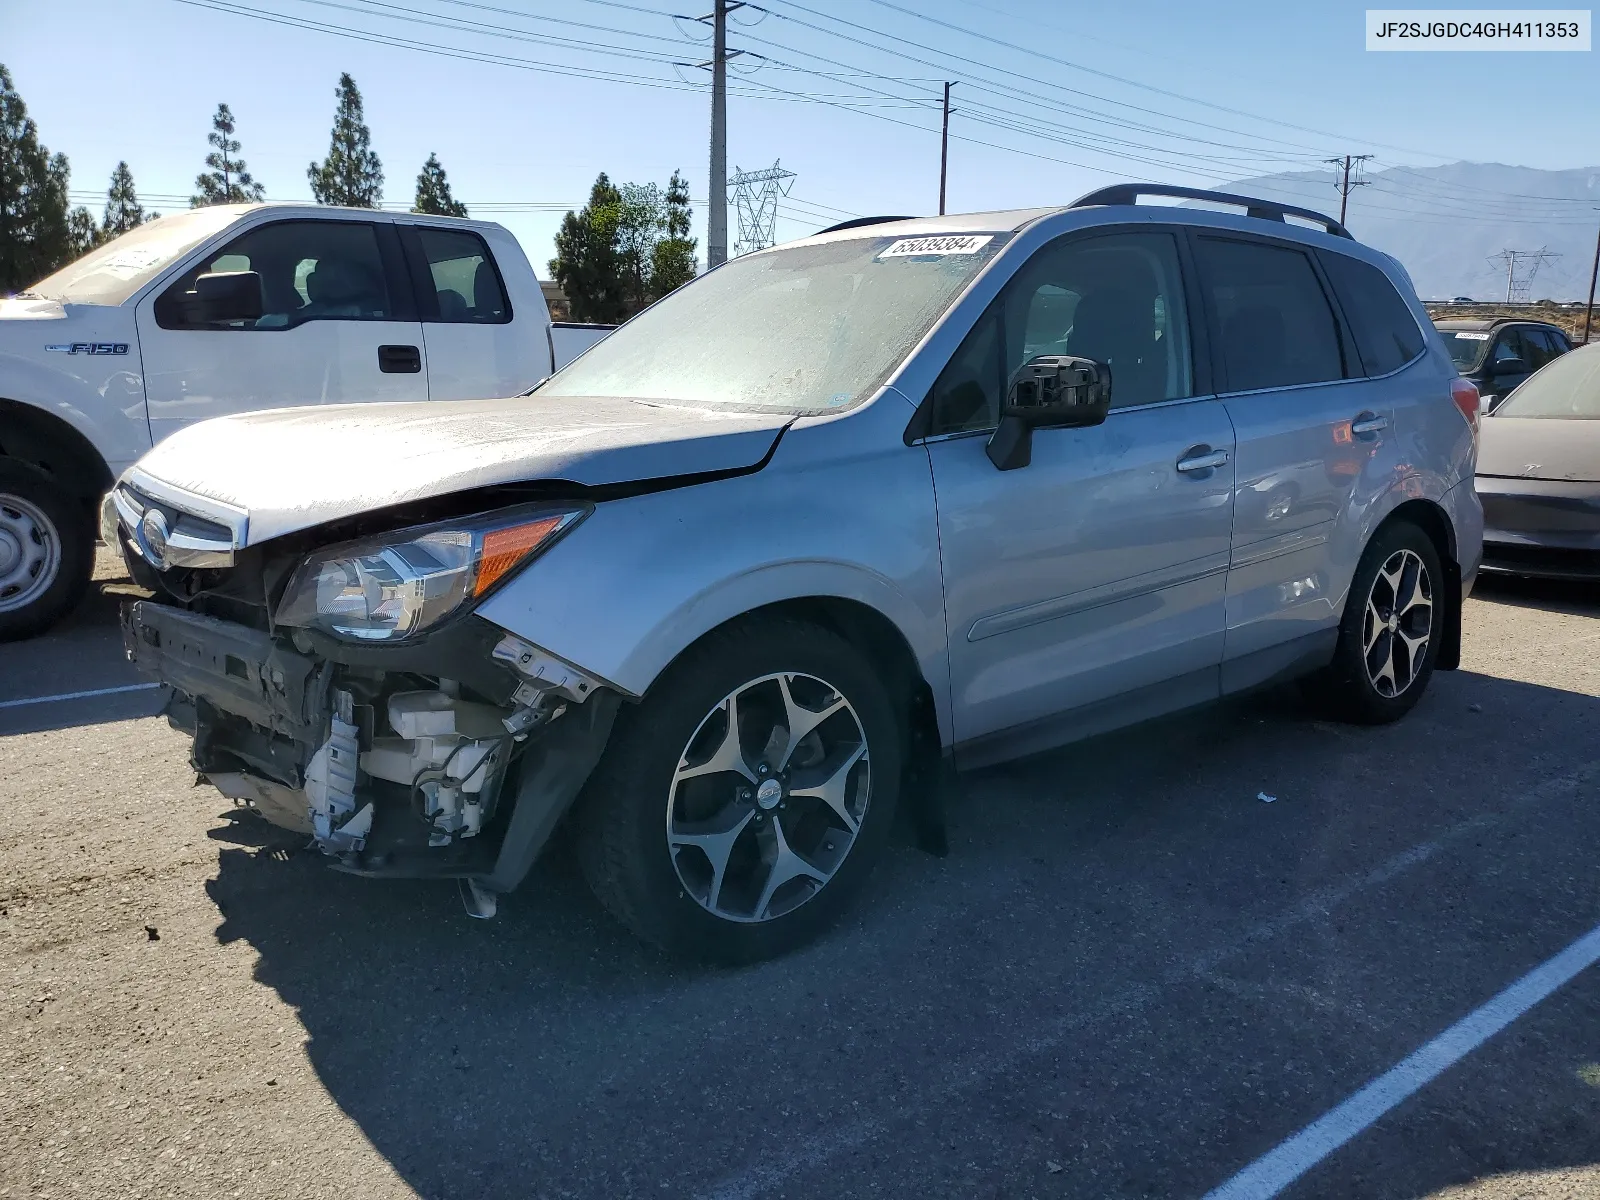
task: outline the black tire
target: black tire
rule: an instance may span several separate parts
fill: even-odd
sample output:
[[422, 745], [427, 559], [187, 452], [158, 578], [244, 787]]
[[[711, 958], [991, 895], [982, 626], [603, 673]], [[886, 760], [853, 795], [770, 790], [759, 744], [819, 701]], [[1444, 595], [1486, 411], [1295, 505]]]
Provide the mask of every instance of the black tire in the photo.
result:
[[[0, 642], [24, 639], [45, 631], [78, 605], [87, 590], [92, 575], [96, 534], [86, 504], [60, 487], [50, 476], [28, 464], [10, 459], [0, 459], [0, 536], [11, 540], [9, 546], [0, 546]], [[53, 550], [29, 579], [26, 571], [6, 576], [2, 565], [17, 551], [19, 537], [28, 539], [33, 547]]]
[[[1400, 719], [1419, 701], [1433, 674], [1446, 624], [1443, 608], [1451, 592], [1443, 586], [1443, 569], [1436, 545], [1423, 530], [1408, 521], [1396, 520], [1380, 528], [1369, 543], [1357, 567], [1346, 602], [1333, 663], [1312, 682], [1312, 692], [1339, 719], [1360, 724], [1384, 724]], [[1420, 563], [1419, 588], [1427, 592], [1427, 642], [1419, 654], [1412, 651], [1408, 640], [1422, 629], [1418, 606], [1396, 617], [1396, 631], [1388, 631], [1384, 621], [1399, 605], [1387, 602], [1394, 590], [1388, 582], [1397, 563], [1403, 570], [1398, 577], [1403, 598], [1412, 595], [1409, 570]], [[1388, 565], [1390, 572], [1376, 588], [1380, 574]], [[1369, 620], [1369, 600], [1377, 617]]]
[[[722, 963], [752, 962], [784, 954], [812, 940], [840, 914], [880, 856], [892, 823], [904, 756], [902, 728], [889, 694], [867, 658], [842, 638], [821, 627], [790, 619], [756, 617], [709, 636], [666, 670], [638, 705], [623, 709], [601, 762], [581, 795], [576, 813], [579, 859], [589, 884], [604, 906], [639, 937], [671, 953]], [[749, 683], [780, 672], [824, 681], [849, 703], [867, 745], [870, 786], [854, 839], [830, 879], [796, 907], [766, 920], [743, 922], [714, 914], [690, 893], [669, 851], [667, 807], [681, 755], [725, 697]]]

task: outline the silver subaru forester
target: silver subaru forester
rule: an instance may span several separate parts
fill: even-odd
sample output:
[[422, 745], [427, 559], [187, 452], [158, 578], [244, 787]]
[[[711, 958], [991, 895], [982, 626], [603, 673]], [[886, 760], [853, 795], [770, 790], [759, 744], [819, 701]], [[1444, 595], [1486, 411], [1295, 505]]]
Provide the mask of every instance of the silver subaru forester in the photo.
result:
[[[129, 657], [172, 688], [169, 717], [194, 735], [193, 766], [223, 793], [311, 839], [338, 869], [375, 876], [456, 878], [476, 916], [520, 883], [562, 820], [596, 894], [635, 933], [674, 952], [737, 962], [780, 953], [809, 939], [839, 911], [882, 851], [898, 800], [930, 849], [942, 844], [939, 802], [954, 774], [1279, 680], [1304, 676], [1331, 709], [1356, 722], [1391, 722], [1416, 703], [1434, 670], [1458, 665], [1460, 606], [1480, 563], [1482, 515], [1473, 487], [1477, 400], [1435, 337], [1402, 269], [1321, 214], [1218, 193], [1133, 185], [1095, 193], [1066, 208], [856, 223], [731, 261], [660, 301], [526, 396], [500, 400], [288, 409], [220, 418], [177, 432], [126, 473], [106, 502], [105, 531], [151, 596], [123, 614]], [[1139, 204], [1141, 196], [1201, 200], [1211, 207]]]

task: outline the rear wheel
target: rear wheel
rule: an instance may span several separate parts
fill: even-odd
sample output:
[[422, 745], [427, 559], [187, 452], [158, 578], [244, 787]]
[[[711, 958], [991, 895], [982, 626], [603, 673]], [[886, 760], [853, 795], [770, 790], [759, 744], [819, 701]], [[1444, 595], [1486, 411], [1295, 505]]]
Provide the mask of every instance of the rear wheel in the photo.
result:
[[18, 640], [44, 631], [77, 605], [87, 588], [92, 572], [94, 545], [93, 526], [82, 504], [35, 467], [13, 460], [0, 460], [0, 641]]
[[1397, 521], [1381, 529], [1368, 545], [1355, 573], [1341, 626], [1334, 660], [1319, 682], [1319, 690], [1338, 716], [1357, 723], [1378, 724], [1397, 720], [1415, 705], [1428, 685], [1439, 653], [1445, 621], [1442, 607], [1446, 596], [1438, 551], [1425, 531], [1406, 521]]
[[785, 953], [809, 941], [839, 913], [881, 852], [892, 818], [901, 769], [900, 727], [884, 687], [857, 650], [827, 629], [782, 619], [756, 619], [705, 640], [665, 674], [637, 707], [624, 713], [579, 807], [580, 852], [586, 876], [601, 902], [638, 935], [672, 952], [726, 962], [750, 961]]

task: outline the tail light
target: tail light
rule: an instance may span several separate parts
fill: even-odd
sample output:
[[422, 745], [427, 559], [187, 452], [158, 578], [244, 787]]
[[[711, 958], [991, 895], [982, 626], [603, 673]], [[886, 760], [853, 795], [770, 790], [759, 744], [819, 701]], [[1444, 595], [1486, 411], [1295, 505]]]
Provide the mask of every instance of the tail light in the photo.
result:
[[1479, 415], [1480, 395], [1476, 386], [1466, 378], [1457, 377], [1451, 381], [1451, 398], [1476, 435], [1479, 425]]

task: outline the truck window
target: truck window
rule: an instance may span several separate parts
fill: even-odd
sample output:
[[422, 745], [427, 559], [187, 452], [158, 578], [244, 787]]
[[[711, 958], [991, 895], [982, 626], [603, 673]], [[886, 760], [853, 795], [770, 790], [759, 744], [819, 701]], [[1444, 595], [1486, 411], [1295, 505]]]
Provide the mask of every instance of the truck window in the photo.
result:
[[[170, 329], [284, 329], [315, 320], [390, 320], [394, 314], [374, 227], [365, 222], [295, 220], [272, 223], [249, 231], [208, 256], [164, 292], [154, 305], [158, 325]], [[260, 274], [264, 313], [258, 320], [216, 325], [205, 322], [194, 306], [195, 279], [202, 273], [252, 271]]]
[[436, 313], [424, 316], [424, 320], [459, 323], [504, 323], [510, 321], [510, 308], [500, 277], [487, 246], [480, 236], [464, 230], [451, 230], [417, 226], [416, 235], [429, 270], [437, 308]]

